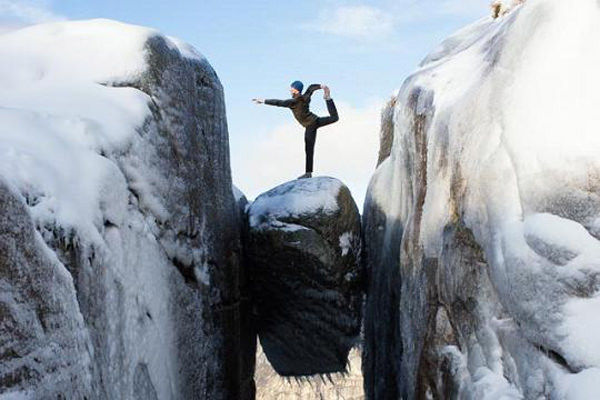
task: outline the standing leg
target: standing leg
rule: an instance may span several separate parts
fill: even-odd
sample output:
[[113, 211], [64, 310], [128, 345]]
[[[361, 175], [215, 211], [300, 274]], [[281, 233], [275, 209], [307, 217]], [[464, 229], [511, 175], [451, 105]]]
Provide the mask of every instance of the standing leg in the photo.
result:
[[306, 167], [305, 169], [306, 173], [313, 173], [313, 167], [314, 149], [315, 145], [317, 128], [319, 126], [315, 125], [306, 128], [305, 135], [305, 143], [306, 163]]

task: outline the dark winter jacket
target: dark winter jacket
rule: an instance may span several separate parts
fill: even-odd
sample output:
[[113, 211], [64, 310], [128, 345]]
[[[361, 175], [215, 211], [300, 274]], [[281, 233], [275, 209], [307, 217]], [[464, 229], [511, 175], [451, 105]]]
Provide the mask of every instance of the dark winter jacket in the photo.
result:
[[310, 103], [313, 92], [321, 88], [321, 84], [311, 84], [303, 94], [297, 95], [290, 99], [284, 100], [269, 99], [265, 100], [265, 104], [282, 107], [286, 107], [291, 109], [297, 121], [304, 127], [308, 127], [314, 124], [318, 117], [309, 110]]

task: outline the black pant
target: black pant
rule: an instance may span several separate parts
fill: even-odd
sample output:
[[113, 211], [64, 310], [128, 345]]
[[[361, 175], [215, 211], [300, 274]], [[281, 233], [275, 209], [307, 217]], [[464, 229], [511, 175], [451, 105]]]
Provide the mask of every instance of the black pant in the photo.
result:
[[313, 173], [313, 165], [314, 151], [317, 129], [324, 126], [337, 122], [339, 119], [338, 113], [332, 98], [326, 101], [329, 117], [321, 117], [316, 120], [314, 124], [306, 128], [305, 133], [305, 142], [306, 164], [306, 173]]

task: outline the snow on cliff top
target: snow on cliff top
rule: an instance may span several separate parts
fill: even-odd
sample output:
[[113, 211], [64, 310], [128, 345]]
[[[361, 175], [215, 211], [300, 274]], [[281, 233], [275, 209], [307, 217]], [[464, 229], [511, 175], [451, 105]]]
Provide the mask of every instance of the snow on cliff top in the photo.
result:
[[[502, 201], [491, 201], [486, 210], [472, 210], [471, 216], [491, 218], [488, 222], [499, 226], [509, 217], [522, 220], [522, 203], [533, 202], [535, 197], [561, 187], [567, 181], [578, 184], [590, 178], [590, 171], [600, 166], [598, 151], [600, 147], [600, 73], [600, 47], [596, 44], [600, 38], [600, 15], [597, 1], [583, 0], [574, 3], [560, 0], [528, 0], [507, 15], [496, 20], [485, 18], [461, 30], [446, 40], [426, 58], [415, 73], [408, 78], [399, 94], [395, 113], [397, 125], [392, 158], [402, 151], [407, 151], [402, 132], [411, 132], [411, 127], [405, 125], [404, 110], [416, 88], [431, 94], [419, 96], [418, 112], [425, 113], [434, 109], [436, 115], [430, 128], [428, 149], [441, 149], [428, 155], [430, 166], [435, 162], [447, 163], [440, 158], [448, 156], [461, 167], [462, 178], [475, 188], [479, 184], [487, 190], [471, 194], [470, 205], [482, 204], [483, 197], [493, 197], [495, 182], [515, 178], [521, 190], [516, 197]], [[446, 176], [434, 176], [435, 184], [428, 188], [426, 220], [422, 228], [432, 244], [431, 250], [436, 251], [440, 238], [439, 222], [449, 215], [446, 202], [449, 183]], [[390, 189], [386, 182], [372, 188], [383, 201]], [[388, 164], [378, 172], [391, 178], [392, 170]], [[497, 177], [497, 171], [504, 168], [507, 175]]]
[[[583, 0], [574, 3], [561, 0], [528, 0], [525, 4], [516, 8], [509, 14], [496, 20], [486, 18], [462, 30], [448, 39], [425, 60], [415, 75], [416, 83], [435, 90], [434, 107], [447, 108], [463, 97], [476, 96], [498, 110], [497, 121], [502, 119], [505, 145], [518, 153], [514, 160], [530, 159], [515, 166], [524, 173], [533, 173], [545, 165], [560, 162], [560, 168], [571, 168], [570, 159], [584, 157], [595, 158], [600, 141], [597, 131], [600, 115], [597, 111], [600, 100], [600, 77], [597, 69], [600, 64], [600, 49], [596, 44], [600, 37], [600, 29], [597, 1]], [[498, 86], [477, 94], [482, 84], [492, 80]], [[503, 93], [502, 98], [487, 100], [492, 89]], [[475, 133], [484, 136], [485, 131]], [[577, 132], [574, 137], [569, 132]], [[536, 162], [529, 161], [536, 157]]]
[[[60, 22], [32, 26], [0, 35], [0, 161], [0, 178], [5, 180], [27, 200], [35, 217], [45, 223], [94, 230], [92, 225], [99, 226], [107, 219], [117, 224], [126, 208], [125, 180], [113, 162], [103, 156], [125, 149], [149, 115], [149, 96], [136, 89], [109, 85], [130, 82], [147, 69], [145, 44], [149, 38], [160, 35], [157, 31], [107, 20]], [[177, 40], [165, 38], [168, 45], [180, 51], [183, 57], [202, 59], [200, 54]]]
[[[0, 80], [3, 85], [10, 84], [14, 87], [27, 83], [33, 83], [41, 81], [68, 82], [81, 81], [103, 83], [117, 82], [137, 77], [145, 68], [145, 45], [148, 39], [154, 36], [161, 36], [158, 31], [144, 27], [130, 25], [110, 20], [97, 19], [95, 20], [60, 22], [36, 25], [9, 32], [0, 38], [0, 50], [3, 61], [0, 65]], [[179, 50], [185, 58], [203, 58], [200, 54], [190, 46], [175, 38], [166, 38], [169, 45]]]
[[337, 198], [343, 184], [337, 179], [329, 177], [319, 177], [308, 179], [303, 179], [287, 182], [259, 196], [251, 205], [249, 209], [250, 227], [257, 228], [264, 224], [269, 224], [281, 219], [290, 218], [295, 218], [320, 212], [333, 213], [339, 209]]

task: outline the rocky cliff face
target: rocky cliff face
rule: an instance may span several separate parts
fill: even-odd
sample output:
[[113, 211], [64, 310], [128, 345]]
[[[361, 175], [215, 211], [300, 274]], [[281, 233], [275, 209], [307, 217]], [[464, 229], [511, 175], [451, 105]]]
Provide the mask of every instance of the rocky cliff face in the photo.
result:
[[228, 138], [222, 87], [212, 67], [195, 50], [153, 31], [107, 21], [85, 21], [36, 26], [0, 36], [0, 80], [4, 89], [0, 95], [0, 286], [0, 392], [24, 394], [38, 398], [65, 398], [112, 399], [243, 398], [253, 383], [241, 366], [239, 267], [239, 215], [231, 190]]
[[360, 221], [358, 211], [347, 187], [336, 179], [323, 177], [289, 182], [260, 195], [248, 209], [249, 230], [246, 248], [251, 276], [256, 329], [263, 349], [272, 366], [280, 375], [296, 377], [341, 372], [345, 371], [350, 349], [356, 344], [360, 328], [362, 297], [360, 255]]
[[600, 51], [594, 43], [600, 35], [600, 9], [596, 1], [530, 0], [500, 20], [482, 20], [446, 40], [404, 84], [386, 123], [393, 126], [393, 143], [388, 157], [383, 160], [373, 176], [364, 210], [365, 249], [369, 280], [365, 321], [365, 355], [363, 361], [367, 398], [462, 398], [485, 399], [508, 398], [588, 399], [600, 397], [597, 382], [600, 377], [599, 325], [594, 322], [598, 302], [600, 245], [598, 231], [600, 201], [597, 106], [600, 102], [600, 82], [596, 72], [600, 66]]

